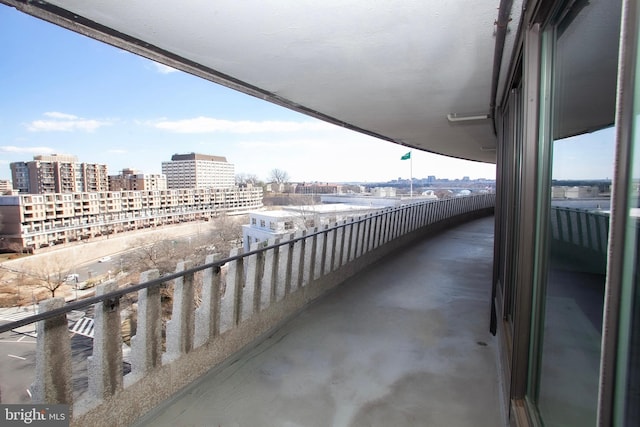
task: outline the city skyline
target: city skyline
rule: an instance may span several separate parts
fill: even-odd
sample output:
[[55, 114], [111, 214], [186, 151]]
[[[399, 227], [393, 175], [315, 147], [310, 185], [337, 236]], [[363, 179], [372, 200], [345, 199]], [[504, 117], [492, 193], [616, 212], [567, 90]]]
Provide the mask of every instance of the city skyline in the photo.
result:
[[464, 177], [494, 179], [496, 166], [440, 156], [384, 141], [335, 126], [167, 67], [20, 13], [6, 6], [0, 6], [0, 35], [13, 43], [3, 43], [0, 88], [4, 94], [0, 124], [0, 179], [11, 180], [10, 162], [33, 160], [34, 155], [61, 154], [76, 155], [80, 162], [107, 164], [110, 175], [128, 167], [147, 174], [161, 173], [161, 163], [170, 159], [173, 154], [194, 152], [225, 157], [236, 166], [236, 173], [254, 175], [264, 181], [275, 168], [286, 171], [292, 181], [349, 182], [383, 182], [410, 177], [409, 162], [399, 160], [407, 151], [412, 150], [412, 177], [419, 178], [434, 175], [440, 178], [460, 179]]

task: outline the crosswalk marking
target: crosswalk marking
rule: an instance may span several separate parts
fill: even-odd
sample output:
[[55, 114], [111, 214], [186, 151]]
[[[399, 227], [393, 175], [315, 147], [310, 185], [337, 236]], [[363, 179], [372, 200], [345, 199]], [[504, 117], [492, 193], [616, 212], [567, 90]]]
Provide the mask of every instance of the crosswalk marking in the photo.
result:
[[33, 310], [20, 310], [13, 312], [8, 311], [4, 309], [0, 314], [0, 321], [12, 322], [17, 321], [36, 314]]
[[[94, 319], [89, 317], [81, 317], [79, 320], [75, 321], [70, 329], [71, 332], [92, 338], [94, 337]], [[14, 311], [4, 310], [0, 310], [0, 321], [11, 322], [18, 321], [35, 314], [32, 310], [18, 310]], [[69, 324], [74, 320], [73, 317], [77, 318], [83, 314], [82, 312], [74, 311], [68, 314]], [[35, 337], [35, 324], [31, 324], [33, 331], [25, 332], [18, 328], [18, 331]], [[30, 325], [23, 327], [22, 328], [28, 327]]]
[[87, 317], [83, 317], [75, 323], [71, 329], [71, 331], [77, 334], [85, 336], [92, 338], [94, 337], [94, 319]]

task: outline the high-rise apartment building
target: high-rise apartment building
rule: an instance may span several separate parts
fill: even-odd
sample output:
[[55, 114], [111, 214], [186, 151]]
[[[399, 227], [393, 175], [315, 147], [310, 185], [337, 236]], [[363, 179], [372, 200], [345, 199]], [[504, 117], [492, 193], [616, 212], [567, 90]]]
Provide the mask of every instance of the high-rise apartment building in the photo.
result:
[[10, 164], [14, 189], [22, 193], [38, 194], [47, 193], [65, 193], [103, 191], [108, 191], [108, 170], [106, 164], [79, 163], [76, 156], [52, 154], [54, 155], [42, 155], [34, 156], [33, 160], [26, 162], [14, 162]]
[[156, 190], [163, 190], [167, 189], [167, 180], [165, 175], [161, 174], [147, 174], [141, 173], [129, 168], [127, 168], [122, 170], [119, 175], [109, 175], [109, 191], [116, 191], [129, 190], [133, 191]]
[[208, 155], [193, 153], [187, 154], [174, 154], [170, 161], [162, 162], [162, 173], [166, 176], [168, 189], [203, 188], [215, 188], [222, 189], [235, 187], [235, 168], [233, 164], [227, 162], [226, 157]]
[[0, 180], [0, 195], [9, 194], [13, 193], [12, 192], [13, 187], [11, 181], [5, 180]]

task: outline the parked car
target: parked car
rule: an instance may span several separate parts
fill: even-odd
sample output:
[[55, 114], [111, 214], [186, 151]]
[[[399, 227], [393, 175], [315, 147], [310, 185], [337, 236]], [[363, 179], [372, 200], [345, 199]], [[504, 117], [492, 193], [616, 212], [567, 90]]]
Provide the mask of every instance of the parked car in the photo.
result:
[[76, 284], [79, 280], [79, 275], [77, 274], [70, 274], [66, 276], [65, 279], [66, 282], [76, 282]]
[[107, 262], [111, 260], [111, 257], [109, 256], [105, 256], [101, 258], [97, 261], [101, 263]]

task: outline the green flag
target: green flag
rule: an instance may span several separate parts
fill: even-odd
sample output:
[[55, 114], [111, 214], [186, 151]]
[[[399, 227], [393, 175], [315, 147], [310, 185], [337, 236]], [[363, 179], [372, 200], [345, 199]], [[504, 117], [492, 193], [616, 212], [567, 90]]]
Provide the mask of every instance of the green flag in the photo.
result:
[[401, 160], [406, 160], [411, 158], [411, 152], [409, 152], [407, 153], [401, 157]]

